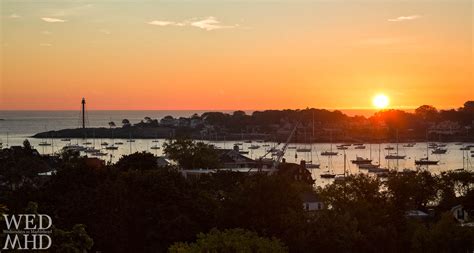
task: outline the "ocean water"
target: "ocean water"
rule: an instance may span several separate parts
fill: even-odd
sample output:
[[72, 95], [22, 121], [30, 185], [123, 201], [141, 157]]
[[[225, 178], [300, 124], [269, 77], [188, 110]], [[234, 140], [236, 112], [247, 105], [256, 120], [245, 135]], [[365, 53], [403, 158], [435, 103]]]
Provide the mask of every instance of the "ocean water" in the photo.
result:
[[[65, 142], [58, 139], [51, 140], [30, 138], [33, 134], [47, 130], [57, 130], [67, 128], [76, 128], [81, 125], [80, 112], [73, 111], [0, 111], [0, 128], [0, 142], [3, 142], [3, 147], [14, 145], [21, 145], [26, 138], [41, 154], [49, 154], [57, 152], [67, 145], [72, 144], [83, 144], [87, 140], [79, 139], [73, 139], [69, 142]], [[348, 173], [366, 173], [350, 162], [357, 156], [373, 159], [374, 163], [379, 163], [379, 144], [366, 144], [366, 149], [355, 149], [353, 145], [347, 150], [337, 150], [340, 155], [332, 157], [319, 156], [321, 152], [330, 149], [331, 143], [316, 143], [314, 144], [290, 144], [290, 146], [311, 148], [311, 152], [304, 153], [298, 152], [294, 149], [288, 149], [284, 157], [289, 162], [298, 163], [303, 160], [321, 164], [320, 169], [312, 169], [313, 178], [317, 179], [317, 185], [329, 184], [333, 179], [321, 179], [320, 174], [329, 170], [337, 174], [343, 173], [344, 167], [344, 151], [346, 155], [346, 168]], [[123, 118], [127, 118], [133, 123], [138, 122], [147, 116], [153, 118], [161, 118], [167, 115], [188, 117], [195, 113], [201, 114], [206, 111], [92, 111], [88, 113], [88, 126], [95, 127], [107, 127], [111, 119], [119, 126]], [[138, 139], [134, 142], [130, 143], [123, 139], [89, 139], [88, 142], [93, 142], [89, 146], [100, 148], [102, 142], [114, 143], [123, 142], [116, 151], [104, 150], [108, 155], [101, 158], [115, 163], [121, 156], [138, 151], [147, 151], [159, 155], [163, 155], [162, 146], [166, 140], [142, 140]], [[463, 151], [459, 148], [472, 143], [446, 143], [447, 153], [440, 155], [431, 155], [430, 149], [430, 158], [440, 161], [438, 166], [420, 167], [436, 173], [444, 171], [462, 168], [473, 169], [474, 163], [470, 151]], [[383, 167], [400, 170], [407, 169], [417, 169], [414, 164], [415, 160], [426, 156], [427, 143], [418, 143], [413, 147], [403, 147], [403, 143], [399, 143], [399, 154], [406, 155], [406, 159], [400, 160], [387, 160], [383, 157], [389, 152], [383, 148], [389, 145], [395, 147], [397, 143], [381, 143], [380, 148], [380, 163]], [[266, 150], [278, 144], [270, 142], [265, 143], [244, 143], [242, 148], [249, 151], [248, 157], [256, 159], [264, 156]], [[211, 143], [220, 148], [230, 148], [234, 147], [234, 142], [215, 141]], [[252, 150], [247, 149], [251, 144], [260, 145], [260, 149]], [[41, 141], [50, 142], [52, 146], [38, 146]], [[160, 149], [150, 149], [155, 145], [159, 145]], [[331, 145], [335, 151], [337, 142]]]
[[[14, 135], [30, 135], [47, 130], [56, 130], [68, 128], [76, 128], [81, 126], [81, 111], [0, 111], [0, 119], [0, 136], [8, 133]], [[194, 113], [201, 114], [211, 110], [161, 110], [127, 111], [114, 110], [104, 111], [97, 110], [95, 111], [87, 111], [86, 116], [87, 120], [86, 124], [90, 127], [108, 127], [108, 122], [113, 121], [119, 126], [124, 118], [133, 123], [137, 123], [146, 117], [156, 118], [159, 119], [165, 116], [170, 115], [174, 117], [191, 117]], [[340, 110], [350, 116], [358, 115], [369, 116], [373, 114], [376, 110], [369, 110], [350, 109], [346, 110]], [[246, 111], [247, 114], [251, 114], [254, 111]], [[232, 113], [232, 111], [222, 111], [228, 113]]]

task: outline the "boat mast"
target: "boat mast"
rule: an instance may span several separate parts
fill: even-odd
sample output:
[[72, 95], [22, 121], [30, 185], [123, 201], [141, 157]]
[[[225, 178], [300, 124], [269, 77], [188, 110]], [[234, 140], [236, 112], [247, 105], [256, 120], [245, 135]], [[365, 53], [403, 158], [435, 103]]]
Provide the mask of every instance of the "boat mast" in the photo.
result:
[[426, 137], [426, 149], [427, 157], [427, 161], [429, 161], [429, 148], [428, 141], [429, 143], [428, 138], [428, 130], [427, 128]]
[[330, 130], [330, 152], [332, 152], [332, 130]]
[[345, 178], [346, 176], [346, 151], [344, 150], [343, 149], [344, 153], [344, 172], [343, 173]]
[[465, 150], [462, 150], [463, 154], [463, 167], [462, 167], [464, 171], [465, 167]]
[[397, 128], [396, 133], [396, 170], [398, 170], [399, 166], [399, 146], [398, 148], [399, 144], [399, 131]]
[[379, 141], [378, 155], [378, 163], [380, 166], [381, 156], [381, 144]]
[[399, 152], [398, 147], [398, 140], [399, 142], [398, 137], [398, 128], [396, 131], [396, 153], [397, 157], [399, 153], [398, 150]]

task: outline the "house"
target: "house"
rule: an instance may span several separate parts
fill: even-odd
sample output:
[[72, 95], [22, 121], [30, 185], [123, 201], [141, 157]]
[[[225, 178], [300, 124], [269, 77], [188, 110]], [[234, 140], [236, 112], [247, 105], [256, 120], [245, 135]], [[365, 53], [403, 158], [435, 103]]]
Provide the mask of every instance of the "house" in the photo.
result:
[[164, 126], [173, 127], [178, 125], [179, 124], [179, 120], [174, 118], [171, 116], [166, 116], [160, 120], [160, 125]]
[[436, 134], [446, 135], [450, 135], [459, 134], [464, 132], [463, 128], [460, 126], [458, 122], [448, 121], [444, 121], [439, 123], [438, 123], [431, 126], [429, 133]]
[[320, 199], [315, 192], [311, 191], [308, 191], [301, 194], [300, 193], [300, 197], [303, 203], [303, 207], [305, 211], [316, 211], [324, 209], [324, 204]]
[[278, 171], [277, 173], [284, 176], [294, 180], [295, 181], [306, 183], [310, 185], [313, 185], [315, 181], [311, 176], [311, 172], [306, 169], [304, 160], [300, 165], [293, 163], [286, 163], [284, 159], [281, 164], [278, 167]]
[[190, 122], [190, 127], [192, 128], [196, 128], [202, 125], [203, 123], [202, 119], [198, 117], [193, 117]]
[[190, 125], [191, 120], [189, 118], [181, 117], [177, 120], [177, 126], [180, 127], [189, 127]]
[[450, 211], [454, 217], [458, 222], [463, 223], [468, 222], [469, 220], [468, 212], [466, 211], [462, 205], [457, 205], [453, 207], [452, 207]]
[[84, 160], [87, 167], [95, 169], [100, 169], [105, 167], [105, 161], [98, 158], [90, 157], [85, 157]]
[[173, 162], [171, 160], [164, 156], [160, 156], [156, 158], [157, 165], [160, 167], [165, 167], [173, 165]]
[[255, 160], [249, 158], [239, 153], [238, 149], [233, 148], [235, 149], [216, 149], [216, 150], [218, 154], [218, 158], [221, 165], [221, 168], [252, 168], [256, 167], [257, 164]]

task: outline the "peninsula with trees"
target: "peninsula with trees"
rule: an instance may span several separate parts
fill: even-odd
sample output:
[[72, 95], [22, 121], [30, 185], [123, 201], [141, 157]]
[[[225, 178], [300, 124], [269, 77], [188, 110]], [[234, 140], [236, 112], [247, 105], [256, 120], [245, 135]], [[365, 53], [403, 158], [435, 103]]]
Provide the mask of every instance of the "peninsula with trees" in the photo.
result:
[[108, 126], [92, 128], [87, 127], [43, 132], [35, 134], [33, 138], [120, 138], [124, 139], [133, 138], [173, 138], [183, 136], [195, 139], [210, 140], [259, 140], [283, 142], [297, 124], [297, 130], [292, 142], [329, 142], [331, 137], [334, 142], [365, 142], [394, 141], [397, 131], [400, 142], [409, 141], [474, 141], [474, 101], [467, 101], [459, 109], [439, 110], [429, 105], [422, 105], [412, 112], [394, 109], [380, 111], [369, 117], [346, 115], [340, 111], [333, 111], [312, 108], [293, 110], [274, 110], [256, 111], [249, 115], [242, 111], [236, 111], [232, 113], [216, 112], [207, 112], [200, 115], [196, 114], [189, 117], [176, 118], [169, 116], [159, 119], [148, 117], [137, 123], [132, 123], [127, 119], [123, 119], [121, 124], [111, 121]]

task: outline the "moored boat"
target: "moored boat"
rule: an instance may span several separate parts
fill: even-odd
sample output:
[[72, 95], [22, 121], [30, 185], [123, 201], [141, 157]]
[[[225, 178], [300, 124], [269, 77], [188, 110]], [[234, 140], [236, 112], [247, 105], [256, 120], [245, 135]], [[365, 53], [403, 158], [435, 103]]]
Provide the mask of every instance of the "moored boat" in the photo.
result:
[[355, 164], [369, 164], [373, 161], [371, 159], [360, 157], [358, 156], [357, 155], [355, 160], [351, 160], [352, 163]]
[[436, 165], [440, 162], [436, 160], [430, 160], [427, 158], [422, 158], [418, 160], [415, 160], [415, 165]]
[[445, 154], [447, 151], [447, 149], [437, 148], [431, 152], [433, 153], [431, 154]]

